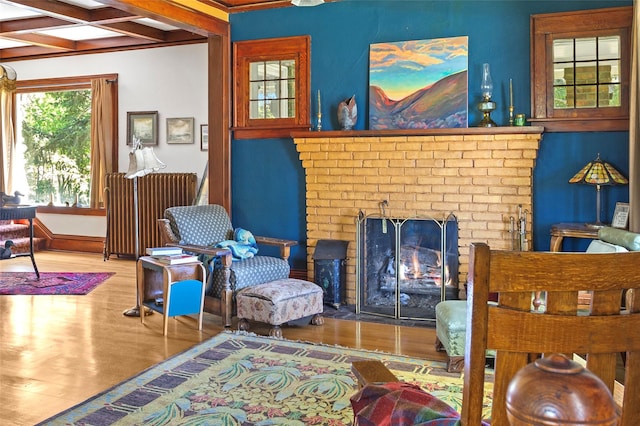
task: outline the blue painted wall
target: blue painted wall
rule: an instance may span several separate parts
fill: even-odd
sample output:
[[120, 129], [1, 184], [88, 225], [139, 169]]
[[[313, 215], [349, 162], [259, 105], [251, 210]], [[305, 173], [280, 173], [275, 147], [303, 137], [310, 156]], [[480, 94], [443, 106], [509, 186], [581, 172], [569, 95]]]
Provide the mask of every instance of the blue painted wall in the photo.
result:
[[[494, 99], [499, 107], [491, 116], [500, 126], [508, 123], [508, 81], [513, 78], [515, 110], [530, 115], [530, 14], [632, 5], [633, 1], [530, 1], [522, 0], [500, 1], [401, 1], [343, 0], [314, 7], [291, 7], [233, 14], [230, 19], [232, 41], [303, 35], [311, 35], [311, 68], [312, 116], [315, 117], [316, 93], [320, 89], [322, 98], [323, 130], [338, 130], [336, 111], [338, 102], [355, 94], [360, 110], [356, 130], [368, 129], [368, 77], [369, 45], [374, 43], [462, 36], [469, 36], [469, 122], [472, 127], [481, 119], [476, 105], [480, 97], [481, 64], [490, 62], [494, 88]], [[292, 267], [306, 268], [306, 234], [304, 173], [292, 140], [285, 139], [233, 140], [232, 145], [232, 215], [235, 226], [243, 226], [257, 234], [298, 240], [301, 244], [292, 250]], [[569, 185], [568, 180], [589, 161], [601, 153], [602, 158], [614, 164], [623, 174], [628, 175], [628, 132], [590, 132], [586, 133], [548, 133], [544, 135], [534, 173], [534, 250], [544, 250], [549, 248], [549, 228], [555, 222], [595, 221], [595, 189], [587, 185]], [[610, 221], [616, 201], [628, 201], [628, 187], [605, 187], [602, 192], [602, 220]], [[567, 241], [565, 249], [582, 249], [585, 241]]]

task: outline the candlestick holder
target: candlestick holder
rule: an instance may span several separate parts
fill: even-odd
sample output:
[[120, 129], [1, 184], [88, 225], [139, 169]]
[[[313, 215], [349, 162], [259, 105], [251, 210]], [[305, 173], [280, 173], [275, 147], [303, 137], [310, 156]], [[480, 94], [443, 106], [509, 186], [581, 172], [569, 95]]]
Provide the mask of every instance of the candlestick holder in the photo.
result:
[[317, 114], [317, 125], [316, 130], [321, 132], [322, 128], [322, 122], [321, 103], [320, 90], [318, 90], [317, 93], [317, 101], [318, 105]]
[[513, 86], [512, 79], [509, 79], [509, 126], [513, 126], [514, 124], [514, 112], [513, 93]]

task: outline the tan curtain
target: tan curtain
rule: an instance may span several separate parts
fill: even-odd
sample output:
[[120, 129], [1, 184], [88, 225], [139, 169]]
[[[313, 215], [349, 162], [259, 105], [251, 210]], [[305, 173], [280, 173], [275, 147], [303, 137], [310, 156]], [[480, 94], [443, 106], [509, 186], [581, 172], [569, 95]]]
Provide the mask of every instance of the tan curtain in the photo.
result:
[[115, 82], [111, 82], [106, 79], [94, 79], [91, 84], [92, 88], [91, 138], [91, 173], [90, 208], [97, 208], [104, 207], [103, 198], [106, 173], [113, 172], [113, 145], [115, 136], [113, 127], [114, 103], [114, 88]]
[[640, 32], [638, 27], [640, 24], [640, 8], [638, 4], [638, 0], [634, 0], [634, 10], [632, 34], [631, 49], [630, 107], [629, 152], [629, 187], [630, 201], [629, 230], [636, 232], [640, 232], [640, 115], [640, 74], [639, 76], [640, 68], [639, 58], [640, 50]]
[[11, 193], [13, 189], [12, 174], [11, 172], [14, 160], [15, 152], [14, 118], [13, 97], [16, 87], [16, 77], [15, 72], [11, 68], [0, 65], [0, 168], [0, 190], [6, 193]]

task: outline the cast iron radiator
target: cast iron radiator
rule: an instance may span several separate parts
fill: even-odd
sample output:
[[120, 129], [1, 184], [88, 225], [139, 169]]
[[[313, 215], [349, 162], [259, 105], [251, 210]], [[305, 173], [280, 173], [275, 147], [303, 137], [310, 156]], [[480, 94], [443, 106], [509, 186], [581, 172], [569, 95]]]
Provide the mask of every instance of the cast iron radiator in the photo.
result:
[[[144, 255], [146, 248], [161, 245], [157, 219], [162, 218], [167, 207], [191, 205], [195, 199], [197, 175], [193, 173], [155, 173], [138, 178], [137, 186], [138, 202], [138, 255]], [[107, 214], [107, 223], [104, 250], [104, 260], [108, 260], [111, 254], [130, 256], [136, 256], [135, 237], [134, 192], [134, 179], [128, 179], [124, 177], [125, 173], [108, 173], [106, 177], [105, 192], [105, 199]]]

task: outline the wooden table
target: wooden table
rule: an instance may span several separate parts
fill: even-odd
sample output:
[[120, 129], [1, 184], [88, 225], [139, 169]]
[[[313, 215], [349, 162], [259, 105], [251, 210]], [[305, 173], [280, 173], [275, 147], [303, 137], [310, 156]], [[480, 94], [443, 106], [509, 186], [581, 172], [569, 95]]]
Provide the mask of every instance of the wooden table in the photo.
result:
[[[560, 223], [552, 225], [550, 233], [551, 234], [550, 247], [550, 252], [557, 252], [562, 251], [562, 243], [565, 237], [576, 238], [598, 239], [598, 228], [591, 227], [584, 223]], [[542, 302], [541, 297], [541, 292], [536, 292], [533, 302], [534, 309], [538, 309]]]
[[34, 252], [34, 245], [33, 241], [34, 235], [33, 220], [36, 215], [36, 206], [25, 206], [15, 205], [17, 206], [5, 207], [0, 208], [0, 220], [21, 220], [26, 219], [29, 221], [30, 235], [30, 248], [29, 253], [17, 253], [10, 258], [29, 256], [31, 259], [34, 270], [38, 279], [41, 277], [35, 261]]
[[562, 242], [565, 237], [577, 238], [598, 239], [598, 228], [591, 227], [584, 223], [560, 223], [552, 225], [550, 233], [551, 234], [550, 247], [550, 251], [555, 252], [562, 251]]

